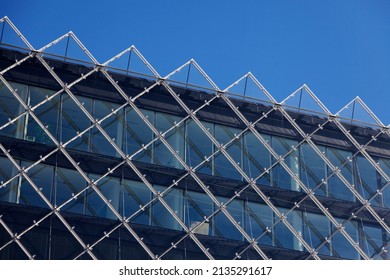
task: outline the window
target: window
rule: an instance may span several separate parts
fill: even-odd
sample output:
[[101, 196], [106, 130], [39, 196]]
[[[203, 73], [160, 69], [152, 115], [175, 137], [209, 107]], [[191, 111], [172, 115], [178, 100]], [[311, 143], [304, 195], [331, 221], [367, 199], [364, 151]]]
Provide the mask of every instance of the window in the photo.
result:
[[[316, 189], [315, 193], [319, 195], [327, 196], [327, 186], [324, 180], [326, 177], [326, 167], [325, 163], [321, 158], [309, 144], [305, 143], [300, 146], [300, 153], [301, 181], [310, 189]], [[325, 147], [317, 146], [323, 154], [325, 152]]]
[[[89, 215], [105, 218], [112, 219], [117, 219], [114, 213], [103, 200], [98, 194], [91, 186], [87, 191], [87, 195], [86, 212]], [[120, 186], [119, 179], [112, 177], [107, 176], [100, 180], [96, 184], [98, 189], [103, 195], [118, 212], [119, 210]], [[96, 181], [101, 177], [100, 175], [90, 174], [89, 177]]]
[[[275, 246], [279, 247], [288, 248], [301, 251], [303, 250], [303, 245], [287, 227], [281, 220], [275, 225], [274, 230], [274, 240]], [[287, 220], [295, 230], [298, 234], [302, 235], [302, 229], [303, 225], [302, 216], [302, 212], [293, 210], [288, 213], [288, 209], [279, 208], [279, 211], [287, 216]], [[275, 224], [279, 219], [275, 214]]]
[[[370, 199], [373, 194], [375, 194], [382, 180], [380, 175], [376, 171], [374, 167], [369, 162], [365, 157], [361, 156], [354, 157], [356, 161], [355, 176], [355, 181], [356, 187], [358, 191], [362, 196], [362, 197], [366, 199]], [[371, 202], [373, 205], [378, 206], [382, 205], [380, 196], [376, 196]]]
[[[123, 179], [122, 181], [123, 197], [123, 216], [130, 219], [131, 222], [147, 225], [150, 225], [150, 213], [151, 205], [145, 206], [151, 199], [151, 192], [147, 186], [142, 182], [135, 181]], [[135, 214], [140, 208], [141, 210], [139, 213]]]
[[[49, 201], [51, 201], [53, 180], [53, 167], [41, 164], [39, 164], [28, 170], [27, 174], [36, 186], [46, 198]], [[40, 207], [49, 208], [47, 204], [25, 177], [23, 176], [21, 180], [19, 203], [22, 204]], [[32, 163], [24, 161], [20, 165], [26, 167]]]
[[246, 223], [246, 231], [252, 238], [257, 239], [261, 235], [263, 236], [258, 239], [258, 242], [261, 244], [273, 246], [273, 230], [272, 226], [274, 222], [274, 216], [273, 212], [270, 207], [266, 205], [252, 202], [247, 202], [246, 205], [247, 222]]
[[[205, 159], [212, 154], [213, 148], [213, 144], [206, 134], [202, 130], [193, 120], [189, 120], [186, 124], [186, 139], [185, 143], [186, 147], [186, 161], [189, 166], [194, 168], [198, 166], [202, 162], [205, 161], [200, 167], [197, 168], [197, 172], [212, 174], [212, 158], [206, 162]], [[202, 122], [206, 129], [213, 135], [213, 124], [205, 122]]]
[[366, 225], [362, 223], [362, 231], [361, 236], [362, 242], [361, 247], [368, 256], [373, 259], [389, 259], [389, 253], [387, 249], [387, 241], [385, 241], [386, 237], [381, 228], [372, 226]]
[[[360, 257], [359, 253], [356, 250], [350, 243], [342, 234], [339, 230], [332, 238], [332, 255], [338, 257], [350, 259], [359, 259]], [[358, 242], [358, 234], [357, 223], [353, 221], [349, 221], [348, 223], [344, 225], [346, 231], [351, 237], [354, 241], [354, 242]], [[344, 221], [340, 219], [336, 219], [338, 223], [342, 223]], [[334, 231], [336, 227], [332, 226], [332, 231]]]
[[[383, 200], [383, 206], [389, 208], [390, 208], [390, 187], [388, 184], [382, 192]], [[387, 174], [388, 177], [390, 177], [390, 160], [381, 158], [380, 160], [379, 158], [379, 165], [383, 171]], [[381, 183], [381, 187], [385, 186], [388, 182], [382, 177], [381, 176], [382, 181]]]
[[[288, 166], [291, 171], [299, 177], [299, 173], [298, 150], [294, 149], [297, 145], [297, 141], [292, 140], [279, 137], [272, 137], [272, 147], [277, 154], [284, 157], [284, 163]], [[273, 185], [280, 188], [298, 191], [300, 190], [299, 184], [294, 179], [280, 163], [279, 163], [272, 169]]]
[[[90, 127], [91, 123], [87, 117], [76, 104], [67, 94], [63, 94], [62, 97], [61, 124], [61, 140], [64, 144], [79, 134], [89, 127]], [[70, 142], [66, 147], [71, 148], [84, 151], [88, 151], [90, 130], [76, 138]], [[83, 105], [88, 112], [92, 112], [92, 104], [93, 100], [88, 98], [77, 96], [77, 98]]]
[[[196, 226], [195, 233], [207, 235], [211, 234], [212, 220], [205, 220], [210, 216], [213, 211], [214, 207], [213, 201], [211, 199], [207, 194], [203, 193], [196, 192], [190, 191], [185, 191], [185, 200], [184, 217], [186, 224], [190, 229], [194, 229]], [[199, 225], [201, 222], [205, 222], [203, 224]]]
[[[316, 248], [324, 242], [326, 237], [330, 235], [330, 223], [326, 216], [318, 214], [305, 212], [303, 213], [304, 221], [304, 230], [303, 235], [306, 242], [314, 249]], [[318, 250], [318, 254], [330, 255], [330, 240], [322, 245]]]
[[[151, 163], [152, 157], [152, 144], [146, 148], [142, 149], [144, 145], [148, 144], [153, 139], [153, 135], [152, 131], [136, 112], [132, 108], [128, 107], [125, 110], [125, 118], [126, 120], [124, 134], [125, 139], [124, 142], [124, 149], [126, 154], [130, 155], [134, 155], [133, 160]], [[146, 110], [140, 110], [145, 117], [154, 125], [154, 112]], [[136, 154], [134, 153], [139, 152]]]
[[[24, 108], [4, 84], [0, 80], [0, 126], [2, 126], [20, 115], [25, 112]], [[23, 139], [25, 130], [25, 115], [11, 124], [7, 126], [0, 130], [0, 134], [12, 137]], [[23, 101], [26, 102], [27, 98], [27, 86], [21, 84], [13, 83], [9, 83], [17, 92]]]
[[[44, 102], [33, 111], [36, 116], [54, 138], [58, 139], [57, 134], [58, 124], [59, 104], [60, 106], [59, 99], [60, 101], [59, 94], [53, 98]], [[27, 125], [26, 140], [47, 144], [53, 144], [53, 142], [49, 136], [39, 124], [33, 118], [29, 113], [27, 116]], [[54, 91], [30, 86], [29, 89], [29, 104], [32, 108], [38, 104], [54, 94]]]
[[[352, 153], [347, 151], [331, 148], [327, 148], [327, 156], [331, 163], [340, 170], [340, 174], [342, 174], [347, 181], [352, 185], [353, 184], [352, 157]], [[328, 172], [328, 176], [332, 176], [328, 180], [329, 192], [329, 196], [339, 199], [351, 201], [355, 201], [355, 197], [349, 189], [333, 171], [329, 167]]]
[[[153, 204], [153, 208], [152, 209], [153, 213], [152, 220], [152, 225], [160, 227], [168, 228], [178, 230], [182, 230], [180, 225], [159, 200], [155, 200]], [[183, 219], [183, 191], [179, 189], [171, 188], [165, 193], [164, 193], [162, 198], [179, 217], [181, 219]], [[163, 192], [167, 188], [163, 186], [155, 186], [156, 191]]]
[[[220, 237], [230, 239], [243, 240], [244, 238], [243, 236], [232, 222], [228, 218], [221, 210], [215, 216], [214, 231], [214, 235]], [[226, 209], [237, 223], [244, 229], [244, 202], [241, 200], [234, 200], [226, 206]], [[229, 200], [223, 197], [216, 197], [220, 202], [225, 203]]]
[[[159, 133], [163, 133], [173, 127], [174, 128], [165, 134], [164, 138], [176, 153], [184, 160], [184, 123], [182, 123], [178, 126], [175, 125], [182, 119], [176, 116], [156, 112], [156, 128]], [[181, 164], [176, 158], [168, 149], [160, 139], [155, 142], [155, 157], [154, 162], [157, 164], [177, 168], [184, 168]]]
[[18, 174], [18, 170], [17, 169], [9, 159], [5, 157], [0, 157], [0, 183], [1, 181], [0, 188], [0, 201], [2, 201], [16, 203], [18, 192], [19, 178], [17, 177], [7, 184], [5, 184], [6, 182]]
[[[225, 156], [222, 152], [219, 152], [215, 155], [214, 162], [215, 167], [214, 174], [215, 175], [223, 177], [240, 180], [242, 179], [241, 175], [229, 160]], [[225, 126], [219, 125], [215, 125], [215, 138], [221, 145], [225, 145], [238, 135], [240, 132], [240, 130], [233, 128]], [[240, 139], [235, 139], [226, 147], [226, 151], [236, 164], [242, 167], [242, 137], [238, 138]]]
[[[261, 142], [256, 137], [252, 132], [247, 132], [244, 137], [244, 157], [243, 164], [245, 173], [251, 178], [256, 178], [271, 166], [271, 156], [269, 152]], [[261, 176], [256, 183], [270, 186], [271, 184], [270, 171]], [[261, 135], [264, 139], [266, 141], [269, 143], [271, 137], [267, 135]]]
[[74, 198], [68, 202], [68, 200], [81, 191], [87, 186], [86, 180], [82, 177], [78, 171], [69, 169], [61, 168], [56, 168], [56, 178], [54, 192], [54, 204], [58, 206], [63, 205], [61, 208], [61, 211], [71, 212], [73, 213], [84, 214], [84, 209], [86, 193], [85, 191], [75, 198]]
[[[94, 110], [93, 116], [95, 120], [101, 120], [105, 118], [100, 125], [101, 127], [113, 142], [121, 149], [122, 144], [123, 126], [124, 122], [123, 115], [123, 110], [118, 111], [117, 113], [107, 118], [105, 117], [110, 114], [119, 107], [118, 105], [113, 103], [99, 100], [94, 100]], [[97, 127], [92, 128], [91, 141], [91, 147], [90, 151], [97, 153], [114, 156], [119, 156], [118, 152], [114, 148], [113, 146], [100, 131]]]

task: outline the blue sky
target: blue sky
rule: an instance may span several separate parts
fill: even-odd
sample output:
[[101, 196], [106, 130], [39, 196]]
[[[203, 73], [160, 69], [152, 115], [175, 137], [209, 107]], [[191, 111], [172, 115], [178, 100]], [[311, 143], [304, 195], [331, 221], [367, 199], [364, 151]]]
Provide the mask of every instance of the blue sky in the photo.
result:
[[148, 60], [162, 76], [167, 74], [193, 57], [222, 90], [249, 71], [253, 73], [277, 101], [281, 101], [305, 82], [334, 114], [356, 96], [360, 96], [363, 100], [386, 125], [390, 123], [389, 105], [390, 101], [390, 0], [368, 0], [266, 1], [252, 1], [248, 0], [234, 1], [153, 1], [149, 0], [139, 1], [54, 1], [0, 0], [0, 17], [7, 15], [34, 46], [39, 48], [67, 32], [72, 30], [99, 61], [103, 62], [133, 44]]

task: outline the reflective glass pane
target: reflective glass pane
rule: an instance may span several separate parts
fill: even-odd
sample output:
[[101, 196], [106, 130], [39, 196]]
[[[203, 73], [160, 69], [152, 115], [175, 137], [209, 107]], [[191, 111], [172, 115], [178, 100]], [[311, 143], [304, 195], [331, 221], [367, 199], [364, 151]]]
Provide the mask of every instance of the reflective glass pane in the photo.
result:
[[[191, 167], [195, 167], [205, 160], [205, 158], [212, 154], [213, 146], [212, 142], [208, 137], [202, 130], [193, 120], [189, 120], [186, 124], [186, 160], [187, 164]], [[212, 174], [212, 158], [202, 164], [196, 171], [199, 172], [208, 174]], [[213, 135], [213, 124], [205, 122], [202, 122], [206, 129]]]
[[[41, 164], [37, 164], [39, 165], [35, 166], [27, 172], [30, 178], [36, 186], [47, 199], [47, 200], [51, 201], [52, 192], [53, 174], [53, 167]], [[40, 207], [50, 208], [24, 176], [21, 180], [21, 184], [19, 198], [19, 203], [22, 204]], [[22, 167], [31, 165], [31, 162], [22, 162]]]
[[0, 201], [3, 201], [16, 203], [17, 199], [18, 192], [19, 178], [17, 177], [8, 183], [6, 184], [7, 181], [15, 176], [18, 172], [17, 168], [13, 165], [9, 159], [4, 157], [0, 157]]
[[[182, 119], [176, 116], [156, 112], [156, 127], [157, 131], [164, 133], [169, 129], [175, 127], [163, 136], [169, 144], [184, 161], [184, 123], [182, 123], [178, 126], [174, 126]], [[184, 168], [180, 163], [175, 157], [161, 141], [157, 140], [155, 143], [155, 156], [154, 161], [156, 164], [178, 168]]]
[[[145, 206], [151, 199], [151, 192], [147, 186], [142, 182], [135, 181], [129, 180], [122, 180], [123, 194], [123, 215], [127, 218], [131, 217], [129, 221], [136, 223], [148, 225], [150, 224], [150, 213], [151, 205]], [[134, 215], [134, 213], [141, 209], [143, 210]]]
[[[0, 80], [0, 127], [6, 124], [11, 120], [20, 115], [25, 111], [23, 107], [8, 88]], [[11, 124], [5, 127], [0, 130], [0, 135], [4, 135], [17, 138], [23, 139], [24, 135], [25, 115]], [[27, 86], [21, 84], [15, 83], [9, 83], [17, 92], [24, 102], [26, 102], [27, 96]]]
[[[215, 218], [214, 229], [214, 235], [220, 237], [230, 239], [243, 240], [244, 238], [242, 234], [239, 231], [234, 225], [222, 211], [221, 211], [216, 214]], [[234, 200], [226, 206], [227, 210], [233, 218], [240, 226], [240, 227], [244, 228], [244, 202], [241, 200]], [[229, 200], [227, 198], [218, 197], [216, 198], [221, 202], [225, 203]]]
[[[272, 147], [277, 154], [281, 156], [289, 155], [284, 158], [285, 163], [293, 173], [299, 176], [299, 170], [298, 151], [294, 149], [297, 145], [297, 141], [292, 140], [279, 137], [272, 137]], [[299, 184], [290, 176], [286, 170], [281, 164], [277, 164], [272, 170], [273, 185], [280, 188], [298, 191], [300, 190]], [[291, 149], [293, 151], [290, 153]]]
[[33, 227], [24, 234], [20, 239], [22, 243], [29, 252], [34, 255], [36, 260], [42, 260], [47, 259], [49, 238], [49, 229], [44, 227]]
[[[117, 104], [100, 100], [94, 100], [94, 111], [93, 115], [94, 119], [102, 120], [104, 118], [104, 119], [101, 123], [101, 127], [108, 135], [111, 140], [113, 140], [120, 149], [122, 144], [123, 124], [123, 112], [122, 110], [111, 116], [106, 119], [105, 117], [111, 113], [120, 106]], [[92, 128], [91, 140], [91, 144], [90, 151], [96, 153], [114, 156], [119, 156], [119, 155], [112, 145], [100, 131], [97, 127]]]
[[[12, 259], [10, 257], [11, 245], [9, 245], [5, 247], [3, 247], [8, 241], [12, 240], [13, 236], [10, 235], [2, 225], [0, 228], [0, 245], [2, 248], [2, 250], [0, 250], [0, 260], [8, 260]], [[13, 244], [12, 242], [11, 244]]]
[[247, 220], [246, 225], [246, 232], [253, 238], [257, 238], [261, 235], [263, 236], [258, 239], [259, 244], [269, 245], [273, 246], [273, 241], [272, 234], [273, 230], [272, 226], [274, 222], [274, 218], [273, 212], [270, 207], [266, 205], [252, 202], [247, 202], [246, 213]]
[[51, 239], [50, 258], [52, 260], [68, 260], [73, 259], [80, 254], [83, 250], [80, 244], [70, 232], [63, 225], [62, 228], [60, 226], [60, 230], [52, 230], [50, 238]]
[[[46, 98], [52, 96], [54, 93], [54, 91], [41, 88], [33, 87], [29, 87], [29, 103], [32, 108], [43, 101], [45, 102], [34, 110], [34, 113], [49, 132], [53, 136], [57, 139], [58, 120], [59, 108], [59, 101], [60, 99], [58, 95], [47, 101]], [[49, 144], [53, 144], [53, 142], [49, 136], [37, 122], [33, 119], [31, 115], [27, 115], [27, 127], [26, 140], [42, 143]]]
[[[90, 131], [88, 131], [81, 135], [78, 134], [82, 132], [91, 125], [90, 121], [87, 117], [71, 98], [67, 95], [65, 93], [62, 97], [61, 124], [61, 140], [64, 144], [77, 135], [79, 136], [70, 142], [67, 147], [84, 151], [88, 151], [88, 147]], [[77, 96], [77, 98], [87, 111], [91, 113], [92, 111], [92, 99], [86, 98], [85, 97]]]
[[[117, 219], [115, 215], [108, 206], [103, 200], [95, 191], [91, 186], [87, 192], [87, 196], [86, 213], [90, 215], [104, 218], [113, 219]], [[118, 212], [119, 210], [120, 186], [119, 179], [107, 176], [96, 183], [99, 190], [103, 195]], [[101, 177], [91, 173], [90, 178], [96, 180]]]
[[[353, 183], [352, 158], [351, 160], [352, 153], [350, 152], [333, 148], [327, 148], [327, 156], [328, 158], [334, 166], [339, 168], [340, 172], [344, 177], [350, 184], [355, 184]], [[328, 170], [328, 176], [332, 176], [328, 180], [329, 196], [334, 198], [346, 200], [351, 201], [355, 201], [355, 197], [345, 184], [341, 180], [329, 167]]]
[[56, 179], [54, 201], [55, 205], [59, 206], [67, 202], [64, 206], [61, 207], [61, 211], [83, 214], [84, 212], [85, 196], [85, 192], [81, 193], [80, 195], [73, 199], [69, 201], [68, 200], [77, 194], [87, 186], [87, 182], [85, 180], [78, 171], [62, 168], [57, 168], [56, 173]]
[[[244, 137], [244, 156], [243, 160], [244, 170], [247, 175], [251, 178], [256, 178], [263, 173], [265, 169], [269, 168], [271, 165], [271, 155], [262, 143], [256, 137], [252, 132], [247, 132]], [[271, 184], [270, 171], [261, 176], [256, 183], [270, 186]], [[261, 135], [265, 141], [270, 142], [270, 136], [266, 135]]]
[[[126, 121], [124, 135], [124, 149], [126, 154], [130, 155], [134, 155], [133, 159], [139, 161], [151, 163], [152, 155], [152, 145], [148, 146], [147, 148], [143, 149], [135, 155], [133, 154], [140, 150], [143, 146], [147, 144], [153, 139], [153, 135], [152, 131], [136, 112], [130, 108], [126, 108], [125, 113], [126, 117]], [[140, 110], [147, 119], [154, 125], [154, 112], [146, 110]]]
[[[275, 226], [274, 238], [275, 246], [279, 247], [288, 248], [301, 251], [303, 250], [303, 246], [301, 243], [283, 222], [278, 222]], [[299, 211], [291, 211], [287, 216], [287, 220], [291, 225], [297, 232], [298, 234], [302, 235], [303, 222], [302, 219], [302, 213]], [[280, 208], [279, 211], [282, 213], [287, 213], [287, 209]], [[279, 219], [275, 214], [275, 222]]]
[[110, 238], [105, 238], [97, 244], [95, 245], [93, 249], [95, 254], [99, 260], [114, 260], [118, 259], [118, 250], [119, 252], [118, 240], [117, 240]]
[[[384, 190], [382, 192], [384, 207], [390, 208], [390, 186], [388, 181], [386, 181], [382, 176], [382, 182], [381, 187], [386, 186]], [[380, 160], [379, 158], [379, 165], [383, 171], [387, 174], [388, 177], [390, 177], [390, 160], [381, 158]]]
[[[355, 157], [356, 163], [355, 184], [358, 191], [365, 199], [369, 199], [374, 194], [377, 192], [378, 187], [381, 183], [381, 176], [377, 173], [375, 169], [364, 156], [360, 156]], [[382, 206], [381, 200], [382, 196], [377, 196], [370, 202], [376, 206]]]
[[[305, 143], [300, 146], [300, 154], [301, 180], [307, 187], [311, 189], [315, 189], [315, 193], [319, 195], [327, 196], [327, 185], [323, 182], [326, 177], [326, 167], [325, 163], [309, 144]], [[321, 146], [317, 146], [323, 154], [325, 152], [325, 147]]]
[[[182, 229], [180, 225], [162, 204], [162, 203], [157, 200], [155, 200], [152, 207], [153, 216], [152, 217], [152, 225], [160, 227], [168, 228], [178, 230]], [[183, 191], [179, 189], [172, 188], [165, 193], [164, 192], [163, 198], [173, 211], [178, 215], [180, 219], [183, 219]], [[162, 186], [155, 186], [155, 189], [160, 192], [162, 192], [167, 188]]]
[[207, 194], [198, 192], [186, 191], [185, 207], [184, 212], [185, 212], [184, 217], [187, 226], [192, 229], [196, 227], [195, 233], [208, 235], [211, 234], [211, 229], [212, 221], [207, 221], [200, 225], [201, 222], [205, 221], [208, 216], [213, 212], [214, 206], [212, 201]]
[[[305, 212], [303, 213], [304, 220], [304, 233], [303, 235], [306, 242], [314, 249], [324, 242], [326, 237], [330, 234], [330, 223], [327, 217], [323, 215]], [[330, 255], [330, 242], [327, 242], [318, 249], [318, 254]]]
[[385, 237], [383, 233], [381, 228], [369, 226], [363, 224], [362, 227], [362, 241], [361, 247], [370, 258], [375, 259], [388, 259], [389, 254], [388, 253], [386, 249], [387, 247], [387, 241], [384, 241]]
[[[350, 259], [359, 259], [360, 257], [359, 253], [356, 250], [347, 239], [343, 236], [341, 232], [337, 232], [332, 238], [332, 255], [338, 257]], [[346, 231], [351, 237], [354, 241], [354, 242], [358, 242], [358, 236], [357, 223], [352, 221], [351, 221], [344, 225]], [[336, 219], [340, 224], [343, 220], [337, 219]], [[333, 226], [331, 231], [335, 230], [334, 226]]]
[[[241, 175], [229, 160], [220, 152], [215, 155], [214, 162], [214, 174], [218, 176], [234, 179], [241, 180]], [[221, 125], [215, 125], [215, 138], [220, 144], [225, 145], [229, 142], [240, 133], [241, 130]], [[226, 148], [227, 152], [237, 165], [238, 164], [242, 169], [242, 137], [239, 139], [234, 139]]]

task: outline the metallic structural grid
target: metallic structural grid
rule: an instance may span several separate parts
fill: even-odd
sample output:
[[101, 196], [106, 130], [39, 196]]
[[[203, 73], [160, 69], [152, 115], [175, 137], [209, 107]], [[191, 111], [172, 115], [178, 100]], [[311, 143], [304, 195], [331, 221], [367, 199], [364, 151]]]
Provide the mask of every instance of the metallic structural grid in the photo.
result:
[[[389, 259], [390, 219], [390, 131], [358, 96], [337, 113], [331, 113], [306, 84], [278, 103], [250, 72], [225, 89], [220, 89], [194, 60], [189, 61], [163, 78], [133, 45], [104, 63], [99, 63], [72, 31], [38, 49], [34, 48], [6, 16], [0, 22], [2, 28], [0, 49], [0, 259]], [[88, 61], [69, 59], [70, 45], [75, 46]], [[5, 31], [10, 31], [21, 45], [5, 42]], [[136, 61], [148, 73], [142, 74], [130, 68]], [[67, 45], [61, 55], [55, 54], [61, 44]], [[125, 67], [115, 67], [118, 61], [124, 61]]]

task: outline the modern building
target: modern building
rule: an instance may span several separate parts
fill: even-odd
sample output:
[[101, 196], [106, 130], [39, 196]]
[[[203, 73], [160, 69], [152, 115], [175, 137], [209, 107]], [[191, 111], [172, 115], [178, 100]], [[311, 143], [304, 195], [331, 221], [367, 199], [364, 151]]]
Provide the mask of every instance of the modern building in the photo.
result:
[[[166, 77], [161, 77], [133, 46], [106, 63], [98, 63], [72, 32], [40, 49], [34, 49], [7, 17], [0, 23], [9, 26], [26, 46], [21, 48], [0, 42], [0, 259], [389, 259], [390, 219], [390, 129], [378, 120], [359, 98], [351, 101], [352, 118], [344, 118], [347, 106], [337, 114], [331, 114], [306, 85], [281, 102], [276, 102], [252, 74], [248, 74], [225, 90], [219, 89], [193, 59]], [[52, 47], [67, 40], [76, 43], [91, 61], [87, 62], [49, 54]], [[131, 55], [140, 60], [152, 72], [149, 76], [112, 67], [112, 62]], [[209, 87], [198, 87], [188, 82], [189, 75], [198, 72], [209, 83]], [[373, 119], [372, 123], [361, 122], [352, 115], [360, 107]], [[303, 107], [304, 100], [310, 100], [319, 110], [313, 111]], [[174, 80], [178, 72], [188, 74], [184, 83]], [[238, 85], [243, 85], [244, 92], [235, 95]], [[248, 95], [257, 90], [260, 99]]]

